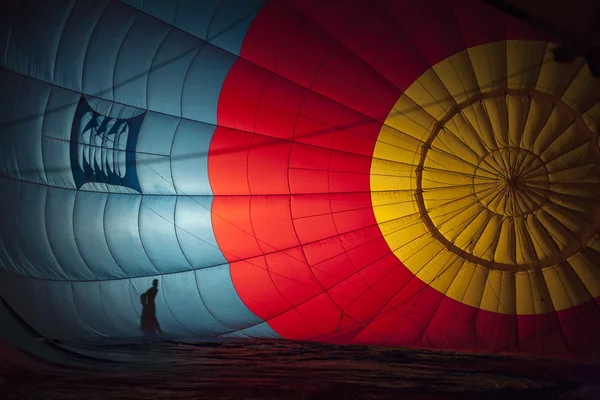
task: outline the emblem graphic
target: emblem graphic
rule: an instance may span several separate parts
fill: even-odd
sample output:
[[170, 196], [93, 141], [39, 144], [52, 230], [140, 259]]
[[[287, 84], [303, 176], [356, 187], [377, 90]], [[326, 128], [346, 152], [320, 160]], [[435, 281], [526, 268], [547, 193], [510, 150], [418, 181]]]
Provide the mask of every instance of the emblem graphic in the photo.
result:
[[99, 113], [91, 107], [86, 98], [82, 96], [79, 103], [73, 120], [71, 136], [71, 165], [74, 181], [78, 190], [86, 183], [102, 183], [130, 188], [141, 193], [136, 168], [135, 154], [138, 135], [146, 112], [140, 114], [130, 118], [115, 118]]

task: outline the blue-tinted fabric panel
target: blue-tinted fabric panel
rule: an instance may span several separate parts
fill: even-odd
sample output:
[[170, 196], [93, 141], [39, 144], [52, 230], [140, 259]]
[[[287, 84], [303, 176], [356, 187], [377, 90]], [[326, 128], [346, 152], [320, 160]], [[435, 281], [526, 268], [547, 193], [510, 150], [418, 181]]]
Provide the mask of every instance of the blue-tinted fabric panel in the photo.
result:
[[17, 158], [16, 163], [19, 169], [18, 176], [21, 179], [39, 183], [46, 183], [46, 178], [44, 168], [41, 144], [42, 127], [50, 93], [50, 87], [44, 83], [34, 80], [25, 80], [21, 86], [12, 125], [12, 134], [14, 138], [15, 153]]
[[159, 272], [149, 259], [140, 238], [139, 225], [139, 217], [142, 197], [134, 195], [127, 195], [111, 194], [108, 198], [105, 214], [105, 230], [107, 242], [113, 256], [119, 265], [129, 277], [135, 276], [152, 275]]
[[136, 152], [168, 156], [170, 155], [174, 137], [179, 125], [181, 122], [181, 118], [159, 113], [152, 112], [148, 112], [141, 127], [137, 143]]
[[[8, 68], [45, 81], [52, 81], [54, 73], [55, 63], [58, 46], [66, 23], [76, 0], [38, 1], [20, 1], [16, 17], [12, 23], [12, 31], [10, 35], [10, 41], [7, 48], [6, 64]], [[4, 17], [0, 17], [4, 23]]]
[[189, 197], [179, 196], [177, 200], [175, 217], [177, 236], [182, 249], [186, 257], [194, 268], [197, 269], [226, 264], [227, 262], [217, 244], [212, 226], [211, 214], [212, 196], [197, 196]]
[[207, 41], [236, 55], [240, 54], [242, 44], [247, 31], [255, 17], [268, 0], [247, 0], [242, 2], [235, 0], [222, 0], [219, 4], [212, 18], [207, 37]]
[[181, 273], [164, 275], [161, 280], [162, 293], [166, 303], [176, 319], [181, 322], [185, 329], [189, 335], [206, 336], [212, 337], [230, 331], [230, 330], [214, 318], [206, 308], [200, 295], [194, 275], [195, 271], [190, 271]]
[[179, 30], [170, 29], [167, 35], [156, 53], [151, 66], [148, 79], [147, 100], [148, 109], [176, 116], [181, 116], [182, 95], [184, 82], [193, 60], [201, 49], [206, 43]]
[[0, 177], [0, 203], [2, 206], [0, 209], [0, 227], [3, 234], [0, 237], [0, 266], [3, 270], [20, 274], [24, 274], [34, 273], [34, 266], [32, 266], [20, 242], [19, 226], [20, 192], [19, 188], [20, 184], [18, 181]]
[[13, 79], [13, 74], [4, 73], [4, 70], [0, 70], [0, 87], [3, 87], [0, 91], [0, 127], [0, 173], [4, 176], [19, 177], [19, 167], [15, 142], [15, 138], [17, 127], [14, 120], [19, 112], [19, 98], [23, 81], [19, 79]]
[[52, 82], [59, 86], [79, 92], [81, 92], [83, 87], [83, 73], [88, 51], [88, 44], [97, 25], [109, 2], [105, 0], [95, 0], [93, 1], [76, 1], [74, 6], [62, 32], [57, 51], [54, 74]]
[[198, 52], [191, 65], [187, 74], [184, 84], [182, 96], [182, 110], [184, 118], [216, 125], [217, 121], [217, 107], [222, 85], [231, 67], [237, 59], [237, 57], [217, 47], [210, 45], [206, 45]]
[[182, 120], [178, 127], [173, 143], [171, 154], [171, 166], [175, 188], [178, 194], [183, 195], [212, 195], [208, 174], [208, 155], [211, 141], [215, 130], [215, 126], [187, 120]]
[[15, 237], [19, 242], [14, 245], [19, 247], [19, 244], [30, 261], [30, 268], [27, 272], [35, 276], [51, 279], [65, 279], [66, 275], [55, 257], [47, 236], [46, 223], [46, 203], [48, 187], [36, 184], [19, 183], [19, 193], [17, 197], [19, 202], [19, 223], [14, 228], [13, 232], [18, 233]]
[[115, 82], [114, 71], [118, 54], [124, 39], [140, 14], [134, 10], [119, 2], [110, 2], [97, 23], [87, 46], [87, 52], [84, 60], [83, 77], [83, 92], [90, 95], [112, 100]]
[[54, 187], [75, 189], [75, 184], [73, 178], [72, 167], [70, 157], [70, 143], [67, 141], [59, 140], [47, 137], [42, 137], [42, 149], [45, 173], [46, 177], [47, 185]]
[[121, 278], [125, 277], [124, 271], [117, 263], [113, 257], [107, 243], [104, 226], [105, 226], [104, 218], [106, 206], [109, 194], [77, 191], [73, 212], [74, 216], [74, 229], [76, 242], [83, 259], [98, 279], [108, 279]]
[[[106, 314], [107, 318], [116, 331], [116, 335], [111, 332], [111, 336], [140, 336], [140, 314], [137, 310], [130, 293], [131, 289], [130, 279], [123, 280], [118, 280], [104, 281], [100, 282], [100, 292], [102, 308]], [[140, 303], [138, 295], [137, 303]]]
[[207, 308], [216, 319], [233, 330], [243, 329], [249, 326], [263, 321], [253, 314], [242, 302], [233, 285], [230, 272], [229, 264], [210, 268], [196, 270], [196, 278], [199, 289], [204, 302]]
[[180, 29], [202, 39], [206, 40], [211, 21], [220, 0], [205, 0], [201, 1], [191, 0], [180, 0], [179, 3], [174, 25]]
[[18, 277], [2, 273], [0, 281], [0, 287], [2, 291], [2, 297], [17, 314], [38, 333], [44, 337], [54, 338], [60, 336], [60, 328], [56, 326], [56, 322], [53, 318], [52, 311], [48, 298], [44, 280]]
[[161, 273], [179, 272], [192, 269], [192, 267], [184, 255], [180, 246], [174, 224], [175, 214], [175, 207], [177, 199], [175, 196], [144, 196], [141, 203], [140, 216], [140, 234], [144, 247], [152, 262]]
[[276, 339], [281, 339], [282, 337], [275, 332], [268, 324], [267, 322], [262, 322], [262, 323], [237, 331], [232, 332], [221, 336], [223, 338], [237, 338], [246, 339], [253, 338]]
[[[97, 339], [98, 335], [88, 328], [82, 321], [79, 316], [74, 300], [73, 291], [73, 287], [71, 282], [47, 281], [45, 285], [47, 293], [48, 302], [50, 306], [52, 320], [58, 331], [59, 338], [72, 341], [85, 341]], [[23, 283], [27, 285], [27, 280]]]
[[112, 336], [122, 336], [125, 334], [118, 330], [112, 323], [108, 316], [107, 312], [104, 308], [103, 301], [103, 292], [101, 288], [101, 282], [97, 281], [91, 282], [74, 282], [72, 286], [74, 302], [77, 314], [71, 317], [80, 319], [82, 323], [86, 326], [97, 336], [105, 337]]
[[48, 188], [48, 193], [46, 201], [46, 228], [50, 244], [54, 255], [68, 279], [75, 280], [85, 280], [96, 279], [96, 275], [90, 269], [83, 259], [76, 243], [74, 225], [74, 211], [76, 195], [76, 191], [54, 188]]
[[142, 108], [147, 108], [147, 93], [148, 79], [153, 60], [161, 45], [171, 29], [163, 23], [145, 15], [140, 15], [133, 24], [127, 33], [119, 49], [114, 68], [114, 79], [113, 83], [114, 101]]
[[[156, 317], [162, 330], [166, 334], [176, 336], [191, 336], [192, 334], [173, 314], [165, 300], [164, 293], [165, 289], [159, 284], [158, 293], [155, 299], [156, 311]], [[162, 280], [163, 277], [159, 276], [152, 277], [148, 277], [131, 279], [131, 287], [130, 296], [135, 299], [134, 304], [141, 316], [142, 307], [140, 301], [140, 295], [148, 290], [152, 285], [152, 280], [157, 279]]]

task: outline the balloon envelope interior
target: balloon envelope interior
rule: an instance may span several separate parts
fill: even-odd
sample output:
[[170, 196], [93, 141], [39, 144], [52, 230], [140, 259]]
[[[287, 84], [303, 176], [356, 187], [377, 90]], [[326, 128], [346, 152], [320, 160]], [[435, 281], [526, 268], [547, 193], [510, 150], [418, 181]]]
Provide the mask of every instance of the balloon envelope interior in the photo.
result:
[[3, 3], [0, 15], [0, 200], [2, 207], [0, 246], [0, 294], [3, 306], [44, 337], [81, 342], [136, 338], [160, 332], [174, 338], [270, 338], [550, 356], [595, 357], [600, 350], [597, 338], [600, 333], [600, 152], [597, 123], [600, 114], [600, 85], [581, 58], [569, 64], [554, 63], [550, 38], [477, 0], [395, 1], [328, 1], [288, 0], [230, 2], [210, 1], [58, 1], [13, 0]]

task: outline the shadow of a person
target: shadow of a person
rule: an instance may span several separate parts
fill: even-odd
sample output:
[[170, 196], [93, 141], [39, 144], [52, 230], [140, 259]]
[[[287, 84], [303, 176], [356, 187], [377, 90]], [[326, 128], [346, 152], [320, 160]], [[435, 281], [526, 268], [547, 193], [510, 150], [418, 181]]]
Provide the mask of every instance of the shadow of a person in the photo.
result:
[[158, 293], [158, 279], [154, 279], [152, 286], [144, 293], [140, 295], [140, 300], [143, 307], [141, 317], [141, 330], [144, 336], [151, 337], [156, 337], [158, 333], [162, 335], [162, 331], [159, 323], [156, 317], [156, 310], [155, 299]]

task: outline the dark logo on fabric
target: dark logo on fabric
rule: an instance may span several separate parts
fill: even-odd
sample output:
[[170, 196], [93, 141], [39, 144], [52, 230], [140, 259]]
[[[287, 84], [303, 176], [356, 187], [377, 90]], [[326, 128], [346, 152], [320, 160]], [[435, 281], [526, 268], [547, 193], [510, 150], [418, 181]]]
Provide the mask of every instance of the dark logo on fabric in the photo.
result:
[[126, 187], [141, 192], [136, 169], [135, 153], [138, 135], [146, 112], [131, 118], [113, 118], [95, 111], [89, 104], [85, 97], [81, 97], [73, 121], [71, 137], [71, 166], [76, 187], [80, 189], [85, 183], [101, 183]]

